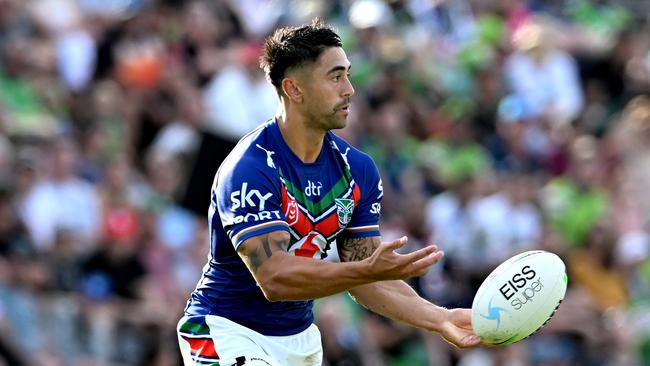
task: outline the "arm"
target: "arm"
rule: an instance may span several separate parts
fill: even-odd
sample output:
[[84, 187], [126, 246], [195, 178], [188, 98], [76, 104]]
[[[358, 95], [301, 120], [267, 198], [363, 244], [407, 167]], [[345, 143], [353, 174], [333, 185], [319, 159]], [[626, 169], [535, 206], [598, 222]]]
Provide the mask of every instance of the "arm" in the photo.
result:
[[432, 254], [436, 247], [427, 247], [402, 256], [393, 251], [403, 245], [405, 239], [383, 244], [363, 260], [345, 263], [335, 263], [294, 256], [286, 252], [290, 239], [289, 234], [282, 230], [249, 238], [240, 245], [238, 252], [254, 277], [265, 295], [270, 301], [289, 300], [305, 300], [319, 298], [346, 291], [361, 285], [380, 280], [403, 279], [421, 275], [440, 258]]
[[[458, 347], [469, 347], [477, 345], [480, 341], [471, 328], [470, 313], [469, 309], [447, 309], [434, 305], [421, 297], [406, 283], [400, 280], [393, 280], [370, 283], [354, 288], [348, 291], [355, 301], [372, 311], [393, 320], [402, 322], [428, 331], [440, 333], [446, 340]], [[340, 243], [339, 250], [341, 260], [345, 262], [363, 260], [380, 244], [380, 237], [369, 237], [365, 238], [345, 239]], [[436, 252], [439, 260], [442, 256], [443, 252]]]
[[[436, 331], [439, 326], [440, 316], [444, 309], [434, 305], [420, 297], [408, 284], [402, 281], [382, 281], [349, 290], [350, 294], [357, 302], [370, 310], [393, 320], [399, 321], [431, 331]], [[370, 256], [379, 245], [380, 237], [368, 237], [366, 238], [351, 238], [342, 240], [339, 247], [339, 254], [342, 262], [352, 262], [362, 260]], [[423, 306], [429, 309], [426, 313], [412, 311]]]

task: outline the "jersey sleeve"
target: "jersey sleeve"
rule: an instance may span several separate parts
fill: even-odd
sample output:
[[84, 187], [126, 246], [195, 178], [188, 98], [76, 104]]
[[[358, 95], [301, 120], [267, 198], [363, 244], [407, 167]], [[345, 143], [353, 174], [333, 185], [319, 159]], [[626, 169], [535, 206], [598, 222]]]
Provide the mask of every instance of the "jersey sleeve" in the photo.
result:
[[[359, 152], [360, 155], [357, 159], [351, 158], [350, 163], [353, 176], [360, 192], [360, 199], [358, 204], [355, 208], [351, 219], [345, 230], [341, 234], [342, 237], [355, 238], [379, 236], [380, 234], [378, 222], [380, 217], [383, 194], [382, 182], [377, 168], [373, 160], [366, 154]], [[355, 167], [361, 173], [356, 175]]]
[[232, 163], [223, 165], [212, 188], [221, 223], [236, 250], [246, 239], [278, 230], [288, 231], [288, 225], [281, 207], [281, 195], [279, 178], [268, 169], [264, 163], [249, 157], [245, 157]]

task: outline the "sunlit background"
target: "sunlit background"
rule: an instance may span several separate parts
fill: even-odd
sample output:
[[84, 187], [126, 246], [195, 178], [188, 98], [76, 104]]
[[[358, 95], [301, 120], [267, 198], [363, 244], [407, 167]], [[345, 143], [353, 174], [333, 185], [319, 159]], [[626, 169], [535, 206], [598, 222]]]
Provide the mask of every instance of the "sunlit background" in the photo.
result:
[[493, 267], [513, 254], [538, 247], [560, 254], [569, 267], [568, 295], [554, 318], [539, 334], [510, 347], [464, 351], [453, 350], [436, 336], [374, 316], [343, 295], [318, 300], [315, 309], [325, 349], [325, 365], [351, 366], [412, 365], [550, 365], [627, 366], [650, 365], [650, 3], [646, 1], [530, 0], [321, 0], [0, 0], [0, 365], [164, 366], [181, 365], [174, 327], [206, 261], [209, 190], [214, 173], [236, 140], [275, 113], [277, 98], [258, 67], [261, 42], [276, 26], [306, 23], [318, 15], [338, 29], [351, 64], [356, 91], [347, 128], [337, 132], [374, 158], [384, 180], [382, 234], [389, 239], [408, 234], [411, 248], [434, 242], [446, 252], [445, 260], [412, 284], [422, 296], [447, 307], [469, 307], [478, 286]]

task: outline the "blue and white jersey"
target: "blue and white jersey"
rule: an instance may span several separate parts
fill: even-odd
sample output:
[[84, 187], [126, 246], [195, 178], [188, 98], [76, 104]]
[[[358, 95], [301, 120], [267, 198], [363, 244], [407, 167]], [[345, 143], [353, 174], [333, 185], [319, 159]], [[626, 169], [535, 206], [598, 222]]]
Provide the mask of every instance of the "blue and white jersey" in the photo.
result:
[[196, 290], [192, 293], [185, 311], [189, 315], [218, 315], [229, 319], [265, 335], [291, 335], [301, 332], [313, 322], [312, 301], [287, 301], [271, 302], [266, 299], [236, 250], [246, 239], [278, 230], [286, 231], [292, 236], [288, 253], [320, 260], [325, 258], [332, 242], [338, 237], [370, 237], [379, 235], [378, 223], [383, 192], [378, 170], [371, 158], [331, 132], [327, 133], [319, 156], [314, 163], [304, 164], [288, 147], [275, 120], [271, 120], [242, 138], [220, 167], [213, 182], [209, 215], [211, 248], [209, 258]]

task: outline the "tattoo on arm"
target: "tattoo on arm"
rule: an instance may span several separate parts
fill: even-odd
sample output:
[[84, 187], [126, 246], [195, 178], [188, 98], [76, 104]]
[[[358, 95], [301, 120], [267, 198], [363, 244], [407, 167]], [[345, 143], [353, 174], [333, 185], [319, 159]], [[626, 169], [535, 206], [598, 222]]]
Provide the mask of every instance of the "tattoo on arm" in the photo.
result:
[[[264, 260], [260, 255], [259, 256], [258, 250], [253, 250], [244, 257], [247, 258], [251, 268], [253, 269], [253, 272], [256, 272], [259, 267], [260, 267]], [[267, 256], [268, 259], [271, 256]]]
[[[279, 250], [287, 251], [286, 250], [289, 244], [288, 235], [286, 240], [282, 237], [278, 237], [272, 234], [267, 234], [262, 236], [249, 239], [253, 242], [245, 242], [241, 247], [241, 254], [243, 258], [248, 264], [250, 269], [255, 273], [262, 264], [265, 261], [272, 257], [273, 253]], [[256, 243], [253, 241], [259, 241]]]
[[272, 256], [272, 252], [269, 243], [269, 238], [268, 236], [264, 236], [266, 237], [262, 238], [262, 243], [264, 251], [267, 257], [268, 258], [270, 258]]
[[363, 260], [364, 259], [370, 257], [380, 244], [380, 237], [367, 237], [365, 238], [344, 238], [339, 244], [338, 249], [341, 260], [346, 262]]

